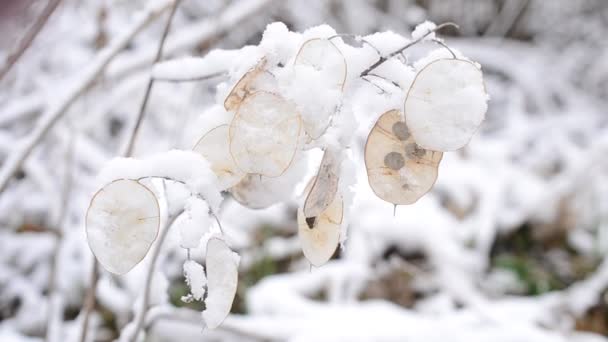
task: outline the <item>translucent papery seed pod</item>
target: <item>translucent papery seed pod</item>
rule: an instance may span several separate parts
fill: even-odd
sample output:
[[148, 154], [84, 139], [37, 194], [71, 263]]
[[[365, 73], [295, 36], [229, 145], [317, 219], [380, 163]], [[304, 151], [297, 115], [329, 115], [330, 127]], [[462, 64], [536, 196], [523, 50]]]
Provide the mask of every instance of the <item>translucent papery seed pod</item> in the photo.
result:
[[228, 246], [222, 239], [213, 237], [209, 239], [206, 249], [206, 260], [207, 296], [205, 303], [206, 308], [202, 314], [205, 323], [209, 329], [215, 329], [223, 322], [230, 312], [236, 293], [238, 282], [238, 274], [239, 256], [231, 250]]
[[267, 60], [264, 58], [259, 61], [257, 65], [244, 74], [241, 78], [235, 85], [224, 101], [224, 106], [227, 111], [236, 111], [246, 97], [253, 92], [260, 90], [273, 90], [275, 82], [274, 76], [267, 71], [266, 68]]
[[311, 66], [316, 70], [324, 74], [331, 86], [334, 86], [342, 90], [346, 81], [347, 69], [346, 60], [344, 56], [334, 43], [327, 39], [318, 38], [314, 38], [303, 43], [294, 61], [294, 65], [306, 65]]
[[[333, 200], [325, 210], [321, 212], [318, 216], [310, 218], [306, 218], [302, 208], [298, 208], [297, 217], [299, 238], [304, 255], [311, 264], [318, 267], [326, 263], [332, 256], [335, 252], [340, 242], [341, 225], [343, 218], [343, 200], [341, 195], [336, 194]], [[313, 185], [314, 178], [306, 188], [305, 192], [309, 192]]]
[[[343, 55], [333, 42], [327, 39], [315, 38], [303, 43], [294, 61], [294, 81], [298, 84], [288, 90], [288, 96], [297, 102], [302, 114], [303, 127], [307, 135], [314, 140], [317, 139], [325, 133], [332, 117], [338, 108], [341, 100], [347, 74], [347, 67], [346, 60]], [[313, 97], [316, 101], [309, 101]]]
[[268, 92], [260, 91], [247, 96], [239, 108], [230, 125], [229, 137], [230, 141], [229, 146], [231, 156], [240, 170], [245, 173], [256, 174], [268, 177], [280, 177], [292, 163], [298, 146], [301, 128], [301, 119], [294, 104], [287, 101], [279, 95]]
[[306, 198], [303, 207], [303, 213], [306, 218], [318, 217], [333, 201], [338, 190], [340, 165], [339, 153], [333, 149], [327, 148], [324, 153], [319, 169]]
[[432, 188], [437, 178], [438, 168], [443, 153], [424, 149], [417, 145], [399, 111], [392, 110], [382, 114], [370, 132], [365, 147], [365, 161], [369, 184], [376, 195], [385, 201], [395, 204], [411, 204], [415, 202]]
[[104, 186], [93, 196], [86, 214], [85, 223], [88, 243], [93, 253], [102, 266], [111, 273], [118, 274], [124, 274], [128, 272], [144, 258], [157, 236], [160, 224], [160, 211], [157, 199], [151, 190], [135, 180], [119, 179]]
[[230, 153], [229, 144], [229, 125], [225, 124], [214, 128], [205, 134], [197, 143], [192, 150], [199, 153], [210, 163], [212, 171], [217, 175], [220, 185], [220, 190], [225, 190], [239, 183], [246, 175], [237, 166]]
[[487, 108], [488, 97], [483, 80], [483, 75], [479, 67], [471, 61], [455, 59], [440, 59], [430, 63], [419, 71], [409, 90], [405, 101], [404, 108], [407, 124], [416, 142], [423, 148], [443, 152], [456, 150], [466, 145], [470, 140], [484, 119]]

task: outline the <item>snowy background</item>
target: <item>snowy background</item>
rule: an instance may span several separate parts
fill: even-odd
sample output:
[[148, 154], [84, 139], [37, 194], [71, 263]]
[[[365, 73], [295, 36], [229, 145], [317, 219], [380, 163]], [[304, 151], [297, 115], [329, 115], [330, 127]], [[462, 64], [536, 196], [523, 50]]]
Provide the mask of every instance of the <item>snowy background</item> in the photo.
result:
[[[371, 109], [367, 121], [356, 113], [362, 126], [353, 131], [352, 159], [357, 163], [345, 244], [327, 265], [312, 269], [302, 254], [297, 236], [296, 195], [265, 210], [248, 210], [228, 197], [221, 205], [220, 216], [227, 241], [241, 257], [237, 295], [231, 314], [218, 330], [203, 330], [199, 302], [186, 304], [180, 299], [189, 293], [181, 266], [188, 257], [202, 262], [204, 251], [181, 249], [179, 230], [170, 231], [151, 285], [151, 308], [144, 322], [145, 341], [446, 341], [603, 341], [608, 332], [608, 192], [608, 4], [605, 0], [411, 0], [181, 1], [162, 55], [166, 59], [204, 55], [215, 49], [235, 49], [258, 44], [267, 25], [279, 21], [295, 32], [326, 23], [339, 33], [365, 35], [389, 30], [408, 38], [416, 25], [426, 20], [458, 23], [460, 31], [448, 28], [440, 32], [448, 45], [481, 64], [491, 100], [485, 122], [467, 147], [444, 155], [435, 188], [417, 203], [396, 209], [372, 195], [360, 156], [365, 137], [378, 115], [378, 89], [369, 84], [369, 99], [358, 95], [358, 109]], [[142, 10], [162, 1], [122, 0], [88, 1], [62, 0], [30, 47], [0, 80], [0, 180], [37, 133], [42, 136], [0, 194], [0, 341], [82, 341], [86, 305], [93, 305], [85, 341], [113, 341], [138, 314], [149, 257], [123, 277], [100, 271], [94, 303], [86, 303], [94, 260], [86, 240], [83, 218], [92, 195], [99, 187], [98, 174], [112, 158], [121, 155], [140, 107], [169, 6], [126, 42], [117, 41], [140, 23]], [[144, 157], [176, 148], [188, 149], [200, 136], [198, 129], [215, 126], [202, 116], [226, 91], [231, 78], [223, 75], [194, 82], [155, 82], [133, 156]], [[27, 31], [45, 9], [47, 1], [4, 0], [0, 6], [0, 66], [4, 65]], [[186, 66], [155, 70], [155, 75], [202, 76]], [[426, 51], [424, 46], [406, 53], [414, 61]], [[375, 44], [392, 51], [380, 40]], [[48, 133], [41, 127], [50, 122]]]

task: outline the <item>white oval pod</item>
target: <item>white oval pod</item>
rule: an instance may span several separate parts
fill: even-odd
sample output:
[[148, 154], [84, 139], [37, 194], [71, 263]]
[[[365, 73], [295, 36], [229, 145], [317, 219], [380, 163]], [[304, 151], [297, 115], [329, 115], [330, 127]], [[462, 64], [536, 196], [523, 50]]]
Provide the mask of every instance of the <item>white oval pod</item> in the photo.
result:
[[124, 179], [120, 179], [107, 184], [94, 195], [86, 214], [86, 230], [88, 243], [93, 253], [104, 268], [114, 274], [124, 274], [128, 272], [144, 258], [158, 234], [160, 222], [160, 211], [157, 199], [152, 191], [137, 181]]
[[[340, 242], [341, 225], [343, 217], [343, 198], [337, 193], [333, 200], [327, 208], [318, 216], [311, 218], [304, 217], [303, 209], [299, 208], [297, 214], [298, 230], [302, 251], [311, 264], [318, 267], [326, 263], [332, 256], [335, 252]], [[313, 183], [311, 182], [305, 191], [309, 191]]]
[[230, 153], [229, 146], [229, 125], [225, 124], [214, 128], [205, 134], [197, 143], [192, 150], [199, 153], [211, 164], [212, 171], [217, 175], [220, 185], [220, 190], [225, 190], [239, 183], [245, 176], [245, 175], [236, 165]]
[[298, 53], [294, 62], [295, 65], [307, 65], [311, 66], [316, 70], [324, 75], [324, 79], [328, 80], [331, 86], [334, 86], [342, 90], [346, 81], [347, 69], [346, 59], [334, 43], [327, 39], [315, 38], [303, 43]]
[[316, 38], [303, 43], [294, 61], [294, 79], [295, 85], [289, 88], [285, 95], [296, 102], [301, 113], [304, 130], [309, 137], [315, 140], [324, 134], [331, 122], [332, 118], [340, 104], [347, 74], [347, 67], [346, 60], [341, 52], [331, 40]]
[[238, 279], [238, 274], [239, 256], [231, 250], [223, 240], [218, 238], [210, 238], [206, 246], [207, 297], [205, 300], [206, 309], [202, 312], [202, 316], [206, 324], [209, 329], [214, 329], [220, 325], [229, 314], [236, 294]]
[[428, 150], [418, 147], [399, 111], [391, 110], [382, 115], [371, 130], [366, 143], [364, 158], [370, 187], [379, 198], [394, 204], [411, 204], [415, 202], [432, 188], [437, 178], [438, 172], [438, 166], [442, 158], [442, 152]]
[[260, 91], [248, 96], [244, 99], [231, 123], [229, 134], [230, 142], [229, 146], [232, 157], [239, 169], [245, 173], [262, 175], [268, 177], [277, 177], [282, 175], [293, 161], [298, 145], [301, 128], [301, 120], [295, 106], [278, 95], [270, 92]]
[[408, 92], [405, 102], [404, 108], [407, 124], [417, 144], [426, 149], [445, 152], [460, 149], [468, 143], [484, 119], [487, 108], [488, 96], [485, 89], [482, 71], [473, 63], [465, 60], [453, 59], [440, 59], [430, 63], [419, 71]]
[[239, 183], [230, 189], [230, 192], [235, 200], [245, 207], [252, 209], [263, 209], [280, 202], [280, 199], [275, 197], [271, 191], [268, 191], [268, 184], [269, 178], [263, 179], [258, 175], [251, 174], [247, 174]]

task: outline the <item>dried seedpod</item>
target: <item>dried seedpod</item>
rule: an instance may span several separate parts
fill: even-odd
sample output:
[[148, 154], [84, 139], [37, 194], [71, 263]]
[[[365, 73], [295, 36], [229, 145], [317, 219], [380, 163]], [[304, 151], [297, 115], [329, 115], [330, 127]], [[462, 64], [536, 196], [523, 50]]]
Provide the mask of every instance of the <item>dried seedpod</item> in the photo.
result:
[[[346, 81], [347, 69], [346, 59], [333, 42], [327, 39], [314, 38], [304, 42], [294, 60], [294, 79], [304, 85], [303, 91], [299, 91], [300, 87], [295, 87], [289, 90], [289, 96], [297, 102], [302, 114], [303, 128], [307, 135], [314, 141], [324, 134], [331, 123], [331, 119], [339, 107], [342, 96], [341, 95]], [[317, 101], [309, 101], [309, 97], [315, 97]]]
[[227, 124], [215, 127], [204, 135], [197, 143], [192, 150], [199, 153], [210, 163], [212, 171], [217, 175], [221, 190], [227, 189], [239, 183], [246, 175], [238, 168], [230, 154], [229, 145], [229, 125]]
[[407, 125], [417, 144], [424, 148], [437, 151], [452, 151], [463, 147], [468, 143], [484, 119], [487, 108], [488, 96], [485, 89], [482, 72], [478, 66], [470, 61], [455, 59], [440, 59], [430, 63], [420, 70], [408, 92], [404, 107]]
[[347, 70], [347, 66], [345, 57], [337, 47], [331, 40], [319, 38], [314, 38], [303, 43], [294, 61], [294, 65], [307, 65], [312, 67], [316, 70], [326, 75], [326, 79], [330, 80], [332, 86], [334, 86], [342, 90], [346, 80]]
[[[343, 200], [341, 194], [335, 194], [333, 201], [317, 216], [310, 218], [305, 217], [304, 213], [302, 208], [298, 209], [297, 216], [299, 238], [301, 243], [303, 253], [312, 265], [317, 266], [321, 266], [331, 258], [338, 246], [340, 241], [341, 224], [343, 219]], [[309, 184], [304, 192], [309, 192], [315, 182], [314, 178]]]
[[229, 314], [236, 294], [238, 279], [238, 274], [239, 256], [231, 250], [228, 246], [222, 239], [213, 237], [209, 239], [206, 249], [206, 261], [207, 295], [205, 302], [206, 309], [201, 313], [206, 324], [209, 329], [214, 329], [220, 325]]
[[301, 128], [301, 121], [300, 116], [294, 104], [287, 101], [279, 95], [263, 91], [259, 91], [248, 96], [244, 99], [231, 123], [229, 133], [230, 142], [229, 147], [231, 156], [240, 170], [245, 173], [256, 174], [268, 177], [280, 177], [292, 163], [298, 146]]
[[224, 106], [227, 111], [236, 111], [246, 97], [250, 94], [258, 90], [264, 90], [272, 87], [269, 85], [274, 84], [274, 76], [266, 70], [266, 66], [267, 62], [265, 58], [262, 58], [254, 67], [244, 74], [241, 78], [235, 85], [224, 101]]
[[160, 222], [160, 211], [157, 199], [151, 190], [135, 180], [120, 179], [107, 184], [94, 195], [86, 214], [86, 230], [88, 243], [93, 253], [102, 266], [108, 271], [119, 275], [127, 273], [144, 258], [158, 234]]
[[392, 110], [382, 114], [372, 129], [368, 137], [365, 148], [365, 162], [370, 186], [376, 195], [385, 201], [395, 204], [411, 204], [415, 202], [432, 188], [437, 178], [438, 168], [443, 153], [424, 149], [417, 145], [406, 124], [398, 110]]
[[339, 154], [333, 148], [326, 148], [324, 153], [317, 175], [314, 179], [313, 183], [304, 203], [303, 212], [305, 218], [310, 219], [319, 216], [333, 201], [338, 189], [340, 166]]

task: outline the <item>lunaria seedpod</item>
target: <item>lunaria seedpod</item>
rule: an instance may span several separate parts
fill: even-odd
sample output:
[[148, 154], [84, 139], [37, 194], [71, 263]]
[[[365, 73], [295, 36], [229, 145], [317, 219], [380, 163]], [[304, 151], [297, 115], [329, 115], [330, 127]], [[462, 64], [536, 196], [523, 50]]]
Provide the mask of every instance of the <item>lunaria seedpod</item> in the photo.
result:
[[[319, 38], [315, 38], [305, 41], [302, 45], [294, 61], [294, 76], [297, 81], [307, 85], [304, 91], [297, 91], [297, 86], [291, 95], [297, 101], [302, 113], [303, 126], [306, 133], [312, 140], [317, 139], [325, 133], [335, 112], [339, 107], [347, 75], [347, 67], [346, 60], [341, 52], [331, 40]], [[312, 96], [318, 101], [307, 101], [307, 98]], [[311, 86], [316, 87], [311, 90]]]
[[411, 204], [415, 202], [431, 189], [437, 179], [438, 168], [443, 153], [424, 149], [417, 145], [406, 124], [403, 120], [402, 115], [398, 110], [392, 110], [382, 114], [370, 132], [365, 147], [365, 162], [369, 183], [372, 189], [377, 196], [386, 201], [398, 205]]
[[[310, 218], [306, 218], [302, 208], [298, 208], [297, 217], [298, 229], [299, 237], [303, 253], [311, 264], [318, 267], [326, 263], [332, 256], [335, 252], [339, 244], [340, 240], [341, 226], [343, 218], [343, 200], [341, 194], [335, 194], [333, 201], [317, 216]], [[309, 184], [304, 192], [309, 192], [314, 183], [314, 178]]]
[[215, 329], [223, 322], [230, 312], [236, 293], [238, 281], [238, 274], [239, 256], [231, 250], [225, 242], [219, 238], [213, 237], [208, 240], [206, 251], [206, 263], [207, 295], [205, 302], [206, 309], [202, 313], [205, 323], [209, 329]]
[[274, 76], [266, 70], [266, 66], [267, 62], [265, 58], [262, 58], [256, 65], [242, 76], [229, 93], [224, 102], [224, 106], [226, 110], [232, 112], [236, 111], [246, 97], [253, 92], [260, 90], [267, 90], [272, 89], [275, 84]]
[[286, 100], [279, 95], [263, 91], [259, 91], [248, 96], [244, 99], [231, 123], [229, 131], [229, 145], [230, 153], [237, 166], [242, 172], [270, 177], [280, 177], [292, 163], [298, 146], [301, 128], [301, 121], [300, 116], [294, 104]]
[[246, 175], [237, 166], [230, 154], [229, 145], [229, 125], [225, 124], [216, 127], [207, 132], [197, 143], [194, 147], [193, 151], [200, 153], [210, 164], [212, 170], [218, 178], [221, 190], [227, 189], [239, 183]]
[[157, 236], [160, 223], [160, 211], [158, 202], [153, 192], [148, 188], [135, 180], [119, 179], [104, 186], [93, 196], [86, 214], [86, 230], [88, 243], [93, 253], [102, 266], [110, 272], [119, 275], [127, 273], [145, 257]]
[[439, 59], [428, 64], [419, 71], [407, 94], [404, 107], [407, 125], [417, 144], [426, 149], [445, 152], [460, 149], [468, 143], [484, 119], [487, 108], [488, 96], [485, 89], [482, 72], [478, 66], [472, 62], [458, 59]]

